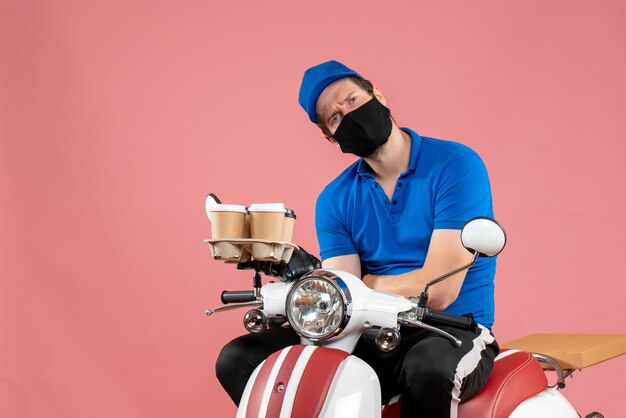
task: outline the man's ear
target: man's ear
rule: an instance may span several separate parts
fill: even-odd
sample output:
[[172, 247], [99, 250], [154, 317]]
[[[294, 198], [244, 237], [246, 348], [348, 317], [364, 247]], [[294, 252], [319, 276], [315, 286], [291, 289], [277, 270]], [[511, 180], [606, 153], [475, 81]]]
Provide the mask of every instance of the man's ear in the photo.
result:
[[373, 85], [373, 91], [374, 95], [381, 104], [386, 105], [386, 100], [379, 87], [375, 85], [374, 87]]

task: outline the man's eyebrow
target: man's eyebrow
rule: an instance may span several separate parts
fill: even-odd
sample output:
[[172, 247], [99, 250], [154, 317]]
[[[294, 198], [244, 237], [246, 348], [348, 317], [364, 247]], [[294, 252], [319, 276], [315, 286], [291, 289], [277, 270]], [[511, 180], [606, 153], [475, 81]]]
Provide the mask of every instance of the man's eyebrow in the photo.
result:
[[[346, 98], [340, 103], [345, 103], [349, 101], [350, 99], [354, 94], [359, 92], [359, 90], [360, 89], [356, 88], [352, 90], [346, 95]], [[332, 118], [336, 112], [335, 112], [331, 110], [330, 114], [329, 115], [326, 119], [327, 122], [330, 122]]]
[[343, 102], [345, 103], [345, 102], [349, 101], [352, 96], [357, 92], [358, 92], [358, 89], [353, 89], [355, 90], [351, 90], [346, 97]]

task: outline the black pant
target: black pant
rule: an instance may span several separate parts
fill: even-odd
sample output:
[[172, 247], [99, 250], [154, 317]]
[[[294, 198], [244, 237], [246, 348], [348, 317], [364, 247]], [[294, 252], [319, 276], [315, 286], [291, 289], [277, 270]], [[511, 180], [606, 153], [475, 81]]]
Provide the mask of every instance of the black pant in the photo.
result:
[[[381, 383], [382, 399], [384, 403], [397, 394], [403, 394], [402, 417], [449, 417], [460, 401], [470, 398], [482, 388], [491, 370], [499, 348], [491, 333], [481, 328], [476, 332], [463, 331], [451, 328], [443, 328], [464, 342], [462, 347], [455, 347], [452, 342], [430, 331], [404, 327], [401, 332], [402, 336], [400, 346], [388, 353], [381, 352], [372, 339], [363, 337], [359, 341], [353, 354], [367, 362], [375, 371]], [[282, 327], [269, 330], [261, 334], [247, 334], [234, 339], [223, 348], [216, 363], [216, 374], [223, 387], [237, 405], [240, 400], [247, 381], [257, 366], [271, 354], [290, 345], [299, 344], [299, 336], [289, 328]]]

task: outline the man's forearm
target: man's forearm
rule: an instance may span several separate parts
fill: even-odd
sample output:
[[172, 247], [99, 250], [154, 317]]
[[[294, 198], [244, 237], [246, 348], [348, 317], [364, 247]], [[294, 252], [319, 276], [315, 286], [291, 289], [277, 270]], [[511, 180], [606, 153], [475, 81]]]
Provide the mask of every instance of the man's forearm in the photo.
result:
[[363, 282], [369, 287], [375, 290], [391, 293], [407, 297], [419, 295], [426, 283], [421, 269], [417, 269], [412, 271], [396, 275], [367, 275], [363, 277]]
[[[418, 269], [397, 275], [367, 275], [363, 277], [363, 282], [369, 287], [375, 290], [399, 295], [407, 297], [412, 296], [418, 296], [423, 290], [428, 282], [436, 277], [421, 269]], [[429, 289], [429, 301], [428, 305], [432, 308], [442, 310], [451, 304], [457, 297], [463, 280], [465, 276], [465, 272], [455, 275]]]

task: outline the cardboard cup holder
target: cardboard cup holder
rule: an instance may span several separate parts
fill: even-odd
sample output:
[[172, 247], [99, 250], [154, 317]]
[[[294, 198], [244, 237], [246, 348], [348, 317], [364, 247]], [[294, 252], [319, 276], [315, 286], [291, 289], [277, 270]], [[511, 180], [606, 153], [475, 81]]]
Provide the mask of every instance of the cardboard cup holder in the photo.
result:
[[211, 239], [203, 241], [211, 247], [213, 258], [228, 263], [239, 263], [253, 260], [262, 261], [269, 261], [273, 263], [289, 262], [294, 250], [298, 248], [296, 245], [285, 241], [273, 241], [254, 239]]
[[204, 241], [210, 246], [214, 259], [223, 261], [227, 263], [240, 263], [253, 260], [264, 261], [269, 261], [273, 263], [288, 262], [297, 246], [291, 243], [296, 217], [294, 210], [285, 208], [283, 203], [254, 203], [247, 207], [242, 205], [224, 204], [213, 194], [209, 194], [206, 199], [205, 208], [208, 217], [211, 222], [211, 232], [212, 238]]

